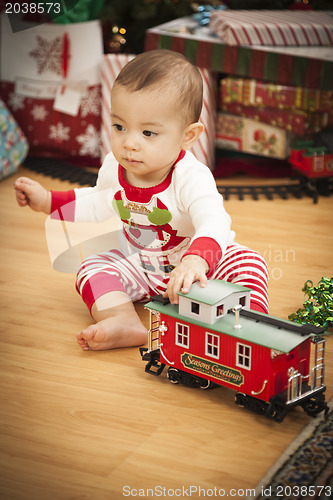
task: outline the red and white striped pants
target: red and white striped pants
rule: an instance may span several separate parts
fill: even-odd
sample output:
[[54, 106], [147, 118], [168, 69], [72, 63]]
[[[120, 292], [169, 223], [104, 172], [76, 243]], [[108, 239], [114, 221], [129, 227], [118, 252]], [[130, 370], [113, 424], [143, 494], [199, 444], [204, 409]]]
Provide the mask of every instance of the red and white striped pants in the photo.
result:
[[[83, 262], [78, 271], [76, 285], [77, 289], [90, 311], [94, 302], [103, 295], [113, 291], [123, 291], [130, 297], [133, 302], [149, 300], [151, 296], [165, 292], [169, 276], [149, 273], [142, 267], [139, 254], [130, 255], [125, 257], [119, 250], [112, 250], [100, 254], [91, 256]], [[268, 271], [266, 262], [260, 254], [246, 247], [235, 243], [228, 247], [222, 259], [209, 279], [220, 279], [225, 281], [242, 285], [251, 289], [251, 308], [259, 311], [268, 313]]]

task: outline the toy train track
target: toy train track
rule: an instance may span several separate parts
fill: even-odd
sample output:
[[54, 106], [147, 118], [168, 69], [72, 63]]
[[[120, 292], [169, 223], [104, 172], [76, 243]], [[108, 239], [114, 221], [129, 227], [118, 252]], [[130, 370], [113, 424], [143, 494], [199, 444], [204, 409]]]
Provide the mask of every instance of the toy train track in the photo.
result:
[[97, 169], [92, 171], [72, 165], [60, 159], [43, 157], [28, 157], [22, 166], [26, 168], [40, 174], [64, 181], [67, 181], [71, 183], [76, 183], [83, 185], [94, 186], [97, 179]]
[[[329, 178], [314, 180], [310, 180], [299, 176], [293, 182], [275, 185], [253, 185], [249, 186], [241, 185], [220, 185], [220, 181], [217, 182], [218, 191], [222, 194], [226, 201], [233, 197], [243, 200], [248, 197], [257, 200], [263, 199], [272, 200], [276, 198], [284, 199], [309, 197], [313, 198], [314, 202], [318, 201], [319, 196], [329, 196], [333, 194], [333, 177]], [[97, 169], [89, 170], [72, 165], [60, 159], [43, 157], [28, 157], [23, 164], [24, 167], [40, 174], [72, 183], [76, 183], [82, 185], [94, 186], [97, 178]]]

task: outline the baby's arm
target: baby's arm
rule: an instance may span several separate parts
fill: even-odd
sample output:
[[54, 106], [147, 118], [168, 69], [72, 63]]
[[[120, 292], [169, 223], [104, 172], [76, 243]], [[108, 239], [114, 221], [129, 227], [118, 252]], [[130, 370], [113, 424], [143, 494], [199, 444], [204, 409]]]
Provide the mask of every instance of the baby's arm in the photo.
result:
[[170, 277], [164, 297], [168, 296], [171, 303], [178, 303], [178, 292], [188, 293], [193, 282], [198, 281], [203, 288], [212, 275], [226, 248], [232, 239], [230, 227], [230, 218], [223, 206], [222, 196], [218, 193], [215, 180], [209, 169], [192, 160], [193, 164], [184, 166], [187, 170], [177, 177], [177, 190], [179, 206], [190, 215], [195, 231], [191, 244], [183, 256], [180, 264], [170, 273]]
[[202, 287], [205, 287], [207, 283], [207, 278], [206, 274], [209, 267], [206, 261], [202, 257], [195, 255], [186, 255], [178, 266], [171, 272], [169, 282], [168, 282], [166, 291], [164, 294], [165, 297], [169, 297], [170, 303], [177, 304], [179, 300], [178, 296], [178, 292], [188, 293], [193, 282], [198, 281]]
[[39, 212], [43, 212], [50, 215], [51, 209], [51, 193], [44, 188], [41, 184], [26, 177], [21, 177], [16, 180], [14, 184], [14, 188], [16, 192], [16, 198], [18, 203], [20, 207], [28, 206], [34, 210]]

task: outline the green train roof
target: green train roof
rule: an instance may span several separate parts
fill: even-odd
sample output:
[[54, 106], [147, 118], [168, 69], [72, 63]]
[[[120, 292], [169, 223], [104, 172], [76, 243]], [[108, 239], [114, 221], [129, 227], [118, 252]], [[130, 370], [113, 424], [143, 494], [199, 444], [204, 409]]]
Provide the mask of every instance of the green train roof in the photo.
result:
[[[179, 314], [178, 305], [174, 305], [170, 303], [164, 304], [158, 301], [152, 301], [145, 305], [147, 309], [156, 311], [175, 318], [185, 322], [195, 324], [204, 328], [204, 329], [218, 332], [232, 336], [240, 340], [251, 342], [259, 345], [286, 353], [292, 350], [314, 334], [318, 334], [318, 329], [314, 326], [307, 325], [307, 333], [304, 335], [304, 326], [290, 321], [276, 318], [259, 312], [255, 314], [257, 319], [249, 318], [240, 314], [239, 319], [242, 328], [234, 328], [235, 322], [235, 315], [231, 312], [220, 318], [214, 323], [210, 325]], [[277, 320], [278, 326], [263, 321], [268, 317]], [[287, 328], [292, 325], [292, 331]], [[261, 322], [258, 318], [263, 318]]]
[[179, 292], [178, 295], [183, 296], [192, 300], [210, 305], [214, 305], [233, 293], [238, 292], [248, 292], [252, 290], [243, 286], [223, 281], [224, 280], [208, 280], [206, 287], [194, 286], [191, 287], [189, 292], [185, 294], [186, 293]]

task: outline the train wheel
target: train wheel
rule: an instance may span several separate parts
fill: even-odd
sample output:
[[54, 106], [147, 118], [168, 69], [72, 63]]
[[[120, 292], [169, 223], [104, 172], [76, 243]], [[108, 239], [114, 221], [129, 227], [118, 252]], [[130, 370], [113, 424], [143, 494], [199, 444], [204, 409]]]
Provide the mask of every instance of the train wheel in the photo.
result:
[[315, 417], [324, 410], [326, 415], [327, 414], [328, 408], [327, 404], [325, 400], [325, 396], [322, 392], [321, 394], [315, 396], [309, 399], [303, 404], [301, 405], [308, 416]]
[[246, 407], [252, 411], [258, 414], [265, 414], [267, 409], [267, 403], [251, 396], [247, 396], [247, 398]]
[[236, 393], [235, 396], [235, 403], [240, 406], [243, 407], [247, 406], [246, 405], [246, 400], [247, 396], [245, 394], [241, 393]]
[[213, 388], [215, 384], [212, 381], [208, 380], [202, 379], [201, 378], [202, 382], [200, 382], [200, 388], [204, 390], [207, 390]]
[[243, 407], [247, 408], [249, 410], [259, 414], [264, 414], [266, 411], [267, 407], [267, 403], [251, 396], [249, 396], [243, 393], [236, 393], [235, 398], [235, 403], [240, 406]]
[[268, 407], [266, 411], [266, 417], [267, 417], [278, 422], [282, 422], [287, 412], [286, 408], [283, 404], [276, 402], [272, 402]]
[[167, 377], [171, 383], [177, 384], [180, 383], [180, 375], [179, 370], [178, 370], [175, 368], [169, 367], [167, 374]]
[[[183, 371], [179, 371], [180, 382], [185, 385], [189, 387], [200, 387], [202, 382], [201, 378], [189, 373]], [[204, 380], [204, 383], [206, 383], [206, 380]]]
[[176, 384], [180, 383], [187, 386], [192, 387], [199, 387], [205, 390], [212, 388], [214, 385], [214, 383], [210, 381], [189, 373], [183, 371], [173, 367], [169, 367], [167, 376], [170, 382]]

